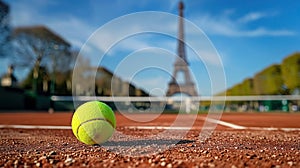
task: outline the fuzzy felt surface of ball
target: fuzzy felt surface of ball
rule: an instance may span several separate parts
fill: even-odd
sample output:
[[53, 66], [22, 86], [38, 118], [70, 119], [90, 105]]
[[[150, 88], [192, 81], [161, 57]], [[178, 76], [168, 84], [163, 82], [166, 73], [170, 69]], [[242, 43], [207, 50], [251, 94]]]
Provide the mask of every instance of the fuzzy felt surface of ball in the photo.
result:
[[79, 106], [76, 110], [73, 115], [71, 124], [73, 133], [79, 141], [89, 145], [101, 144], [107, 141], [112, 135], [116, 127], [116, 122], [115, 115], [112, 109], [106, 104], [102, 102], [96, 101], [91, 101], [83, 104]]

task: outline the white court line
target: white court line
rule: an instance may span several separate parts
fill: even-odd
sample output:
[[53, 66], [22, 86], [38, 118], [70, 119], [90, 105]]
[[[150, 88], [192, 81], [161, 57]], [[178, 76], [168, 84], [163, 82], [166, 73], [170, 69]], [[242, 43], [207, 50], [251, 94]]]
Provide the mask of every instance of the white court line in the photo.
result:
[[[227, 127], [234, 129], [236, 129], [247, 130], [245, 129], [252, 130], [269, 131], [300, 131], [300, 128], [283, 128], [265, 127], [248, 127], [242, 126], [227, 122], [210, 118], [207, 118], [203, 117], [202, 120], [205, 120], [209, 122], [214, 123]], [[134, 129], [154, 129], [177, 130], [188, 130], [193, 129], [193, 127], [176, 127], [158, 126], [129, 126], [125, 128]], [[201, 127], [194, 127], [195, 130], [196, 129], [204, 129]], [[212, 128], [204, 128], [207, 129], [214, 129]]]
[[0, 125], [0, 128], [13, 128], [28, 129], [71, 129], [71, 126], [48, 126], [32, 125]]
[[[282, 128], [266, 127], [247, 127], [238, 125], [223, 121], [210, 118], [206, 118], [206, 121], [219, 124], [220, 125], [235, 129], [244, 129], [253, 130], [270, 131], [281, 131], [279, 130], [284, 131], [300, 131], [300, 128]], [[202, 119], [204, 119], [203, 117]]]
[[300, 128], [282, 128], [268, 127], [247, 127], [247, 129], [251, 130], [255, 130], [270, 131], [287, 131], [285, 132], [292, 131], [300, 131]]
[[[223, 121], [210, 118], [205, 118], [203, 117], [202, 119], [212, 123], [214, 123], [227, 127], [234, 129], [246, 130], [246, 129], [250, 130], [269, 131], [300, 131], [300, 128], [284, 128], [264, 127], [247, 127], [238, 125]], [[213, 129], [215, 128], [190, 127], [184, 127], [174, 126], [176, 127], [168, 126], [127, 126], [124, 128], [135, 129], [139, 129], [148, 130], [152, 129], [163, 130], [189, 130], [200, 129], [198, 130], [205, 129]], [[71, 126], [49, 126], [31, 125], [0, 125], [0, 129], [3, 128], [11, 128], [30, 129], [71, 129]]]
[[[238, 125], [223, 121], [210, 118], [206, 118], [205, 120], [209, 122], [218, 124], [224, 126], [235, 129], [247, 129], [247, 127], [242, 126]], [[205, 119], [203, 118], [202, 118], [203, 120]]]

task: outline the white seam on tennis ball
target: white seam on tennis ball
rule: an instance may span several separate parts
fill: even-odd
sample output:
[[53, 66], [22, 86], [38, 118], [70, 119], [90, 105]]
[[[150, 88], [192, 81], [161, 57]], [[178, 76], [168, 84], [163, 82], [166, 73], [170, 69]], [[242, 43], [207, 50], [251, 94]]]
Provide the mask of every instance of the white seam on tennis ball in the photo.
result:
[[79, 125], [76, 130], [76, 136], [77, 136], [79, 140], [81, 140], [78, 133], [79, 132], [79, 128], [84, 124], [92, 121], [100, 121], [98, 120], [102, 121], [106, 121], [107, 122], [114, 128], [114, 127], [111, 121], [108, 120], [104, 118], [92, 118], [94, 119], [90, 119], [83, 122], [79, 124]]

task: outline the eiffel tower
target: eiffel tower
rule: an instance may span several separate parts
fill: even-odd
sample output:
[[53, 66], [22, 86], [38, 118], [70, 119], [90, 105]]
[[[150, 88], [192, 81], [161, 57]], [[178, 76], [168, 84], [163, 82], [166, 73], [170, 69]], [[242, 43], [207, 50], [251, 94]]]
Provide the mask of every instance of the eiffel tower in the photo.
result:
[[[197, 94], [194, 83], [191, 78], [189, 69], [188, 68], [188, 64], [186, 56], [184, 38], [184, 27], [183, 12], [184, 6], [183, 2], [179, 2], [178, 8], [179, 10], [179, 20], [178, 41], [178, 46], [177, 50], [178, 56], [174, 65], [174, 70], [172, 78], [170, 82], [169, 83], [168, 92], [167, 90], [166, 96], [171, 96], [177, 93], [184, 93], [190, 96], [197, 96]], [[185, 81], [182, 83], [177, 83], [176, 78], [179, 72], [183, 72]]]

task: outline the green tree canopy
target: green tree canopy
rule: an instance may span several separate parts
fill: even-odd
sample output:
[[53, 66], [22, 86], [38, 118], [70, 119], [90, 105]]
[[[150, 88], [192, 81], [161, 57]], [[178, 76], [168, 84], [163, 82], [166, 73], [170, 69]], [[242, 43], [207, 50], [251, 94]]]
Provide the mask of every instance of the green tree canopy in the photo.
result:
[[266, 68], [260, 72], [255, 75], [253, 81], [255, 94], [262, 95], [267, 95], [280, 94], [282, 89], [283, 83], [283, 81], [281, 71], [281, 65], [275, 64]]
[[299, 90], [300, 86], [300, 53], [298, 52], [287, 57], [283, 60], [281, 65], [282, 73], [282, 77], [284, 81], [284, 83], [287, 88], [292, 91], [298, 88]]

